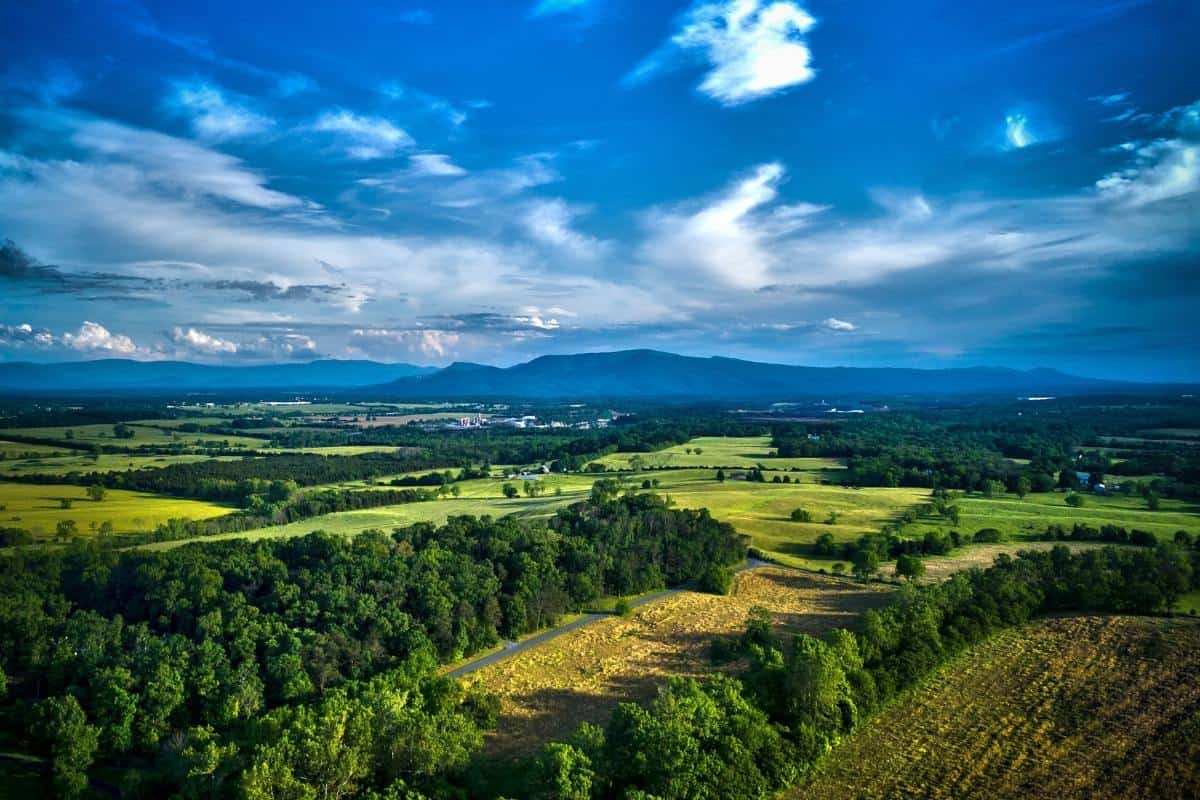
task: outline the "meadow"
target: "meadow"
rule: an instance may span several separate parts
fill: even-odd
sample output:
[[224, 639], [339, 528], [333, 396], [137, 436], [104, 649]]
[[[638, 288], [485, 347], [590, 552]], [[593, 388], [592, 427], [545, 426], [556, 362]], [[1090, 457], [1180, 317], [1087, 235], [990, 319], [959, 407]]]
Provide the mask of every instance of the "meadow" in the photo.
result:
[[117, 438], [112, 424], [89, 424], [87, 425], [5, 429], [5, 434], [41, 440], [51, 444], [69, 441], [78, 445], [95, 445], [124, 449], [134, 449], [142, 447], [199, 446], [252, 449], [261, 447], [267, 443], [260, 438], [219, 434], [187, 433], [145, 425], [127, 424], [133, 435], [128, 438]]
[[779, 631], [818, 633], [847, 625], [864, 610], [887, 603], [891, 587], [835, 579], [779, 568], [765, 568], [739, 573], [729, 597], [685, 591], [635, 609], [628, 617], [615, 616], [592, 623], [466, 676], [465, 681], [496, 693], [501, 701], [499, 726], [487, 739], [484, 749], [494, 757], [528, 755], [547, 741], [567, 736], [583, 721], [604, 722], [618, 702], [649, 699], [670, 674], [702, 676], [713, 670], [708, 653], [712, 638], [741, 633], [752, 607], [766, 608]]
[[238, 456], [225, 456], [215, 457], [201, 454], [159, 455], [149, 455], [110, 453], [95, 455], [64, 451], [62, 455], [23, 459], [11, 458], [0, 461], [0, 477], [13, 477], [31, 474], [65, 476], [75, 473], [84, 474], [95, 472], [121, 472], [140, 469], [157, 468], [179, 463], [191, 463], [210, 460], [230, 460]]
[[[111, 522], [116, 533], [148, 531], [171, 518], [205, 519], [230, 513], [232, 508], [202, 501], [171, 498], [139, 492], [109, 490], [102, 501], [88, 499], [85, 487], [61, 484], [37, 485], [0, 482], [0, 526], [21, 528], [41, 539], [53, 539], [59, 522], [70, 520], [75, 521], [80, 535], [90, 535], [93, 523], [98, 526], [105, 522]], [[63, 508], [63, 499], [70, 503], [70, 508]]]
[[764, 469], [779, 470], [797, 469], [809, 473], [811, 478], [830, 477], [845, 466], [836, 459], [808, 458], [778, 458], [771, 449], [769, 436], [749, 437], [696, 437], [683, 444], [648, 453], [612, 453], [596, 460], [610, 469], [622, 471], [633, 469], [637, 464], [647, 467], [668, 467], [675, 468], [698, 467], [752, 468], [761, 465]]
[[1200, 624], [1190, 620], [1105, 616], [1078, 616], [1046, 619], [1000, 633], [945, 665], [921, 686], [899, 699], [833, 750], [810, 780], [787, 797], [860, 798], [924, 797], [929, 798], [1008, 797], [1055, 800], [1126, 798], [1165, 800], [1197, 797], [1200, 787]]

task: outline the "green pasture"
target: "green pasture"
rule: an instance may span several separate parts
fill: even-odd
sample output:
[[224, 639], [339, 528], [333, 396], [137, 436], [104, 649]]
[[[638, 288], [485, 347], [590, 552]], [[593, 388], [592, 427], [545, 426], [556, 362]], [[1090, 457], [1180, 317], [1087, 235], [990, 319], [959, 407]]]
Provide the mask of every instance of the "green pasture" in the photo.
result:
[[88, 425], [7, 429], [8, 434], [55, 442], [71, 441], [79, 444], [134, 449], [142, 447], [160, 447], [183, 446], [188, 447], [211, 446], [227, 446], [237, 448], [254, 449], [265, 445], [264, 439], [241, 436], [228, 436], [221, 434], [189, 433], [164, 430], [160, 428], [143, 425], [129, 425], [134, 434], [132, 438], [117, 438], [114, 432], [114, 426], [109, 424], [92, 424]]
[[[147, 531], [172, 518], [205, 519], [230, 513], [232, 508], [202, 501], [171, 498], [145, 493], [120, 490], [109, 490], [104, 500], [94, 501], [88, 498], [84, 487], [64, 484], [37, 485], [0, 482], [0, 526], [22, 528], [43, 539], [53, 538], [59, 521], [74, 520], [81, 535], [90, 535], [92, 522], [97, 526], [106, 521], [112, 523], [117, 533]], [[71, 508], [62, 508], [62, 499], [70, 500]]]
[[1098, 527], [1108, 524], [1147, 531], [1162, 539], [1171, 539], [1177, 530], [1200, 533], [1200, 508], [1193, 504], [1175, 500], [1162, 500], [1159, 511], [1150, 511], [1141, 497], [1086, 495], [1082, 509], [1066, 505], [1064, 493], [1032, 493], [1021, 499], [1013, 494], [991, 499], [975, 495], [963, 497], [956, 501], [960, 511], [960, 522], [953, 526], [947, 521], [920, 520], [907, 530], [922, 534], [931, 527], [946, 530], [953, 528], [965, 533], [972, 533], [982, 528], [995, 528], [1010, 538], [1027, 538], [1040, 536], [1050, 524], [1059, 524], [1069, 528], [1078, 523]]
[[769, 436], [755, 437], [697, 437], [684, 444], [649, 453], [612, 453], [597, 460], [612, 470], [629, 470], [639, 463], [647, 467], [719, 467], [743, 469], [762, 465], [764, 469], [781, 470], [797, 469], [815, 478], [830, 477], [825, 471], [835, 472], [845, 467], [836, 459], [806, 458], [781, 458], [773, 456]]
[[12, 459], [19, 459], [28, 454], [35, 454], [39, 457], [59, 456], [69, 454], [70, 450], [52, 445], [15, 442], [0, 440], [0, 463], [1, 467], [5, 461]]
[[103, 454], [96, 456], [76, 452], [76, 454], [26, 459], [11, 459], [0, 460], [0, 477], [12, 477], [34, 474], [65, 476], [75, 473], [84, 474], [95, 472], [120, 472], [150, 468], [159, 468], [175, 464], [214, 460], [236, 460], [238, 456], [212, 457], [198, 454], [166, 455]]

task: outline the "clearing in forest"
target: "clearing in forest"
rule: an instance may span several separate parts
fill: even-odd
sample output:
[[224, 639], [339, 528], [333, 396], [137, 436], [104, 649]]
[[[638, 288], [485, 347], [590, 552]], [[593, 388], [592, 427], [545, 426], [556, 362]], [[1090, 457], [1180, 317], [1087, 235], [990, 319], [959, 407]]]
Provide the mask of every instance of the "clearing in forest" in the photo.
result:
[[1119, 798], [1167, 800], [1200, 797], [1200, 624], [1192, 620], [1106, 616], [1049, 618], [999, 634], [945, 665], [921, 687], [901, 697], [833, 751], [810, 782], [791, 792], [790, 797], [851, 798], [1010, 798], [1060, 800]]
[[481, 685], [501, 698], [501, 714], [498, 729], [489, 735], [486, 748], [490, 756], [505, 757], [528, 755], [546, 742], [569, 735], [582, 722], [604, 723], [618, 702], [647, 700], [670, 674], [701, 676], [713, 672], [708, 649], [713, 638], [738, 634], [744, 630], [751, 607], [766, 607], [781, 630], [815, 633], [850, 624], [861, 611], [886, 604], [890, 588], [879, 584], [862, 584], [778, 568], [766, 568], [739, 573], [730, 597], [684, 591], [637, 609], [629, 616], [603, 619], [468, 675], [466, 682]]

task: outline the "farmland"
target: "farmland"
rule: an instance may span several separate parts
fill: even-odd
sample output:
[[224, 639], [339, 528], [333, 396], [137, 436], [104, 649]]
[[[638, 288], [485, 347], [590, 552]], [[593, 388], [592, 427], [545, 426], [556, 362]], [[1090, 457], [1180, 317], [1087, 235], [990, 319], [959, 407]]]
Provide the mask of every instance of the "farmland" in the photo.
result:
[[484, 687], [501, 698], [500, 724], [488, 740], [488, 752], [495, 756], [509, 757], [529, 753], [546, 741], [567, 735], [582, 721], [602, 722], [619, 701], [647, 699], [669, 674], [703, 675], [712, 670], [707, 651], [712, 638], [740, 633], [753, 606], [768, 608], [778, 631], [817, 633], [851, 623], [859, 612], [886, 603], [889, 589], [877, 584], [858, 584], [773, 567], [739, 574], [730, 597], [686, 591], [635, 610], [628, 618], [612, 617], [574, 631], [469, 675], [466, 682]]
[[752, 468], [758, 466], [773, 470], [799, 470], [808, 474], [809, 479], [833, 477], [844, 466], [836, 459], [816, 458], [778, 458], [770, 447], [770, 436], [754, 437], [696, 437], [683, 444], [648, 453], [617, 453], [602, 457], [598, 462], [613, 470], [628, 470], [640, 465], [650, 468], [722, 467], [727, 468]]
[[1071, 800], [1078, 798], [1191, 798], [1200, 793], [1200, 625], [1190, 621], [1168, 621], [1128, 617], [1086, 616], [1048, 619], [1005, 632], [961, 655], [833, 750], [815, 777], [789, 797], [856, 798], [922, 797], [937, 798], [1014, 797]]
[[87, 424], [76, 426], [69, 426], [5, 429], [5, 435], [41, 440], [50, 443], [71, 443], [77, 445], [96, 445], [108, 448], [133, 449], [148, 447], [217, 447], [249, 450], [263, 446], [266, 441], [259, 438], [219, 434], [187, 433], [139, 424], [127, 424], [128, 437], [118, 437], [114, 425], [98, 424]]
[[[0, 482], [0, 527], [19, 527], [28, 531], [37, 539], [48, 540], [52, 538], [60, 521], [74, 520], [80, 535], [86, 535], [96, 526], [110, 521], [116, 533], [146, 531], [172, 518], [205, 519], [229, 513], [231, 508], [206, 502], [162, 497], [144, 493], [115, 490], [109, 490], [102, 501], [90, 500], [84, 487], [62, 484], [34, 485]], [[68, 508], [63, 508], [63, 500], [70, 504]]]
[[129, 453], [86, 455], [64, 450], [62, 455], [39, 456], [35, 458], [11, 458], [0, 461], [0, 477], [13, 477], [31, 474], [65, 476], [75, 473], [82, 474], [97, 472], [121, 472], [131, 470], [160, 468], [171, 464], [196, 462], [217, 459], [237, 458], [238, 456], [212, 456], [197, 454], [165, 455], [144, 455]]

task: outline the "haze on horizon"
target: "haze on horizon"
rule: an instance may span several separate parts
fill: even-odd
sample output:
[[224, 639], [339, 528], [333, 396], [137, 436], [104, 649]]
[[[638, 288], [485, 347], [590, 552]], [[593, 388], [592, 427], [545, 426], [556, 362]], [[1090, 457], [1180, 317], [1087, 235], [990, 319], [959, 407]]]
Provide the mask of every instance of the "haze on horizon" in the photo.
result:
[[47, 0], [0, 7], [7, 43], [0, 60], [0, 356], [4, 362], [117, 357], [245, 364], [331, 357], [437, 364], [466, 360], [506, 365], [543, 354], [639, 348], [807, 365], [1051, 367], [1081, 375], [1142, 380], [1200, 381], [1196, 327], [1200, 282], [1200, 5], [1184, 0], [1093, 0], [938, 3], [794, 0], [436, 2], [297, 2], [285, 14], [256, 4]]

